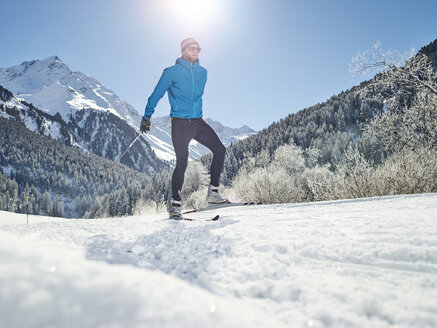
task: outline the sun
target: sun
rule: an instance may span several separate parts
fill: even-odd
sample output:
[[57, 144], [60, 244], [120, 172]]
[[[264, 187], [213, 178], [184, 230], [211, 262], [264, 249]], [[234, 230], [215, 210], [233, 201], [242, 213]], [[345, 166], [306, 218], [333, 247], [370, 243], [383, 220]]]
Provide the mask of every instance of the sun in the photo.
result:
[[186, 27], [191, 28], [204, 28], [215, 23], [220, 14], [220, 0], [161, 0], [163, 3], [165, 11], [169, 14], [171, 20], [176, 24], [184, 28]]

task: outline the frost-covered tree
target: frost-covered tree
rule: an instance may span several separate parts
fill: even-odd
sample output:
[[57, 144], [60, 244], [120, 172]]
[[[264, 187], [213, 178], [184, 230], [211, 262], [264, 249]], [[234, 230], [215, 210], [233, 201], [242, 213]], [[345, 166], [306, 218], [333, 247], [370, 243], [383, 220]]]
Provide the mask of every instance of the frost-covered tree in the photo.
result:
[[359, 53], [353, 60], [351, 67], [353, 73], [366, 73], [370, 71], [381, 70], [376, 78], [362, 90], [361, 94], [384, 103], [384, 110], [372, 120], [366, 128], [369, 137], [373, 138], [385, 152], [389, 154], [400, 151], [405, 148], [416, 150], [423, 147], [430, 149], [437, 149], [437, 77], [436, 68], [425, 53], [401, 55], [392, 51], [382, 51], [378, 42], [370, 51]]
[[[372, 88], [377, 86], [392, 90], [396, 97], [389, 98], [391, 102], [397, 100], [413, 89], [416, 91], [424, 90], [437, 96], [437, 86], [436, 73], [432, 63], [426, 54], [422, 53], [415, 54], [413, 50], [408, 53], [402, 54], [396, 51], [389, 50], [383, 51], [380, 46], [380, 42], [377, 42], [370, 51], [359, 52], [352, 60], [350, 67], [351, 74], [365, 74], [379, 72], [372, 84], [367, 87]], [[380, 93], [375, 95], [379, 95], [382, 101], [386, 100], [386, 95]]]
[[274, 167], [283, 168], [289, 176], [290, 175], [295, 176], [301, 174], [305, 168], [305, 163], [303, 155], [303, 150], [297, 146], [293, 144], [289, 144], [287, 145], [283, 145], [277, 148], [274, 154], [274, 158], [272, 164]]
[[398, 152], [405, 148], [416, 150], [420, 148], [437, 149], [437, 96], [432, 93], [421, 91], [415, 97], [411, 105], [400, 112], [390, 111], [383, 113], [377, 117], [367, 126], [367, 132], [384, 151], [389, 154]]

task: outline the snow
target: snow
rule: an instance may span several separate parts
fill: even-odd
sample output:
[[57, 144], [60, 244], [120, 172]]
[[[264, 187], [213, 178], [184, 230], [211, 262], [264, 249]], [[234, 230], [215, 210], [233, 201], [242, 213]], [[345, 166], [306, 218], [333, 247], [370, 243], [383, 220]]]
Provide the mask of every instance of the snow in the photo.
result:
[[31, 215], [27, 216], [22, 214], [0, 211], [0, 228], [1, 226], [12, 225], [20, 225], [27, 224], [27, 220], [31, 224], [39, 223], [56, 221], [61, 222], [65, 222], [66, 219], [62, 218], [53, 217], [47, 216], [39, 216]]
[[68, 100], [72, 98], [74, 95], [67, 86], [61, 85], [59, 81], [56, 81], [43, 88], [37, 93], [28, 96], [20, 95], [22, 97], [28, 102], [33, 104], [38, 108], [53, 115], [59, 112], [62, 117], [66, 118], [70, 112], [70, 108], [67, 104]]
[[25, 107], [18, 101], [19, 99], [15, 97], [13, 97], [9, 101], [3, 102], [5, 101], [0, 100], [0, 104], [4, 104], [6, 108], [7, 107], [16, 107], [18, 109], [24, 109]]
[[162, 220], [165, 214], [94, 220], [53, 219], [29, 216], [30, 224], [25, 224], [25, 215], [0, 212], [0, 326], [34, 327], [41, 326], [101, 327], [106, 326], [143, 327], [437, 327], [437, 193], [300, 204], [262, 205], [222, 209], [189, 215], [194, 218], [207, 218], [219, 213], [221, 217], [218, 222], [188, 221], [179, 222]]
[[175, 160], [175, 156], [172, 156], [171, 153], [164, 151], [161, 150], [157, 148], [153, 147], [151, 147], [151, 148], [157, 157], [163, 160], [167, 161], [171, 162], [169, 161]]
[[98, 106], [96, 102], [93, 100], [85, 98], [81, 93], [75, 92], [72, 97], [74, 97], [70, 100], [65, 102], [67, 103], [73, 108], [78, 109], [76, 110], [81, 110], [84, 108], [91, 108], [103, 111], [105, 111], [105, 108]]
[[249, 135], [237, 135], [239, 136], [234, 136], [235, 141], [240, 141], [245, 139], [249, 137]]
[[[37, 131], [38, 129], [38, 125], [34, 117], [33, 117], [26, 115], [29, 112], [25, 112], [25, 115], [20, 115], [20, 118], [21, 116], [23, 122], [28, 129], [32, 131]], [[43, 123], [46, 128], [47, 128], [47, 123], [45, 120]]]
[[176, 156], [175, 155], [173, 146], [163, 141], [159, 138], [151, 134], [147, 133], [143, 135], [150, 145], [152, 149], [159, 158], [164, 160], [169, 161], [175, 160]]
[[236, 300], [221, 298], [171, 276], [155, 271], [136, 269], [120, 265], [114, 265], [86, 260], [84, 251], [71, 250], [55, 243], [48, 244], [35, 242], [28, 239], [21, 239], [3, 232], [1, 242], [0, 260], [4, 264], [0, 270], [1, 292], [0, 322], [3, 327], [165, 327], [173, 326], [184, 327], [250, 327], [269, 324], [268, 320], [257, 314], [252, 315], [252, 309], [247, 306], [241, 306]]
[[0, 112], [0, 117], [4, 118], [9, 119], [11, 116], [5, 112]]

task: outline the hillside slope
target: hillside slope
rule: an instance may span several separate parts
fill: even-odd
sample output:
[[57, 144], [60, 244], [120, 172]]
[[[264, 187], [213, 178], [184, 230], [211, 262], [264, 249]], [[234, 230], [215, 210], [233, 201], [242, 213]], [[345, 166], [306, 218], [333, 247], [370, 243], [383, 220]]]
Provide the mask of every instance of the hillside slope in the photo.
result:
[[[245, 162], [259, 155], [264, 151], [269, 155], [273, 154], [278, 147], [287, 144], [295, 144], [304, 150], [314, 150], [320, 153], [318, 164], [322, 165], [326, 164], [331, 165], [342, 156], [349, 145], [359, 140], [366, 125], [376, 116], [387, 110], [386, 102], [397, 93], [402, 86], [393, 86], [390, 82], [385, 85], [376, 82], [387, 77], [377, 74], [375, 77], [337, 95], [333, 96], [325, 101], [293, 113], [253, 135], [233, 145], [227, 149], [227, 153], [222, 181], [225, 185], [230, 185]], [[425, 54], [437, 70], [437, 39], [428, 45], [422, 48], [419, 52]], [[406, 90], [407, 95], [402, 97], [405, 106], [415, 97], [411, 90]], [[204, 163], [210, 162], [211, 155], [201, 158]], [[365, 150], [369, 158], [373, 156], [372, 150]], [[383, 95], [376, 99], [376, 94]], [[372, 158], [377, 162], [380, 158]], [[394, 112], [400, 108], [393, 108]]]

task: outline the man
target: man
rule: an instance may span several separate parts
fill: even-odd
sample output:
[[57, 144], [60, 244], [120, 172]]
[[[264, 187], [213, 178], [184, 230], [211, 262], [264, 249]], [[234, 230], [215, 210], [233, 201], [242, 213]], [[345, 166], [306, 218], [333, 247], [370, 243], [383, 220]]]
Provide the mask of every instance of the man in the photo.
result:
[[218, 191], [220, 175], [222, 170], [225, 154], [225, 148], [215, 132], [202, 118], [202, 98], [207, 78], [207, 70], [200, 66], [198, 58], [201, 49], [198, 42], [193, 38], [186, 38], [181, 43], [182, 57], [177, 59], [175, 65], [165, 69], [158, 83], [148, 101], [140, 128], [143, 133], [150, 130], [150, 119], [159, 101], [167, 91], [171, 109], [172, 140], [176, 155], [176, 166], [172, 178], [172, 197], [169, 209], [170, 218], [181, 218], [181, 203], [180, 192], [182, 188], [188, 157], [188, 146], [192, 138], [213, 151], [213, 158], [211, 166], [211, 179], [207, 196], [208, 203], [219, 204], [228, 201], [221, 197]]

